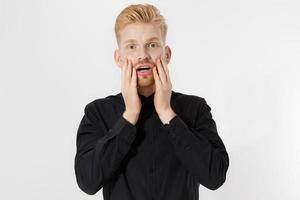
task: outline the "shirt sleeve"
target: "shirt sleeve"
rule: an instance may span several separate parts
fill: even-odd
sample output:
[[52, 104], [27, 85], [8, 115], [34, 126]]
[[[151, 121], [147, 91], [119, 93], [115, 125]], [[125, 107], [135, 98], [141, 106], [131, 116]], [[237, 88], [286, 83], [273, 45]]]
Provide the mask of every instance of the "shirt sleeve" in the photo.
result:
[[162, 125], [162, 128], [167, 132], [169, 140], [172, 142], [176, 154], [183, 165], [193, 176], [197, 182], [203, 185], [208, 189], [215, 190], [221, 186], [225, 182], [227, 170], [229, 166], [229, 158], [223, 142], [217, 132], [216, 124], [212, 117], [210, 110], [212, 109], [207, 104], [204, 98], [201, 98], [201, 102], [198, 107], [194, 127], [189, 127], [178, 114], [169, 121], [169, 124]]
[[129, 152], [131, 144], [136, 136], [136, 126], [127, 121], [122, 115], [118, 118], [113, 126], [108, 130], [107, 130], [104, 122], [92, 104], [87, 104], [84, 110], [84, 115], [80, 123], [77, 133], [76, 144], [77, 150], [75, 158], [75, 171], [77, 183], [81, 190], [90, 195], [94, 194], [100, 190], [105, 184], [118, 170], [125, 155]]

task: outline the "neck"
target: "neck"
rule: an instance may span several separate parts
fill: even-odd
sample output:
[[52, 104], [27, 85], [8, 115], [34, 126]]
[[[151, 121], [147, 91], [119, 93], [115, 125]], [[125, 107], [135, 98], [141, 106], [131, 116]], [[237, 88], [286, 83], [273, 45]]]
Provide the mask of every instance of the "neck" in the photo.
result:
[[155, 92], [155, 85], [152, 85], [148, 87], [138, 87], [138, 93], [146, 97], [148, 97]]

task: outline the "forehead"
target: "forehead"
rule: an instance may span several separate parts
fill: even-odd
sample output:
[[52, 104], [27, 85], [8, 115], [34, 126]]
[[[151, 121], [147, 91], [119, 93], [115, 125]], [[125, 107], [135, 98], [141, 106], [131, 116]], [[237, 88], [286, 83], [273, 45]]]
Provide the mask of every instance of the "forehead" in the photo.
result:
[[121, 43], [136, 41], [139, 42], [145, 42], [150, 40], [157, 40], [162, 41], [162, 35], [161, 30], [157, 24], [153, 24], [137, 23], [132, 23], [134, 24], [129, 24], [124, 27], [120, 32], [120, 39]]

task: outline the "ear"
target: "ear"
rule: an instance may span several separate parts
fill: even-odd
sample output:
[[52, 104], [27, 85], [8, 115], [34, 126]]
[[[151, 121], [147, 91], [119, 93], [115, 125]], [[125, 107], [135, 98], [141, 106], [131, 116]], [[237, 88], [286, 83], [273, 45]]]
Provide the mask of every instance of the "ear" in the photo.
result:
[[120, 54], [119, 48], [118, 50], [117, 48], [114, 52], [114, 59], [116, 63], [118, 66], [119, 67], [121, 68], [123, 64]]
[[165, 55], [167, 64], [169, 64], [170, 60], [171, 60], [171, 56], [172, 52], [170, 47], [167, 45], [165, 48]]

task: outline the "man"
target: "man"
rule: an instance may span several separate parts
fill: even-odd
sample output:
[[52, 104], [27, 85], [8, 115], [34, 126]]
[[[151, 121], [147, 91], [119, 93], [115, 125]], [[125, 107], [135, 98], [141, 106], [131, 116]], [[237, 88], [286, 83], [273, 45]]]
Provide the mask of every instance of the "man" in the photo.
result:
[[204, 98], [193, 95], [188, 95], [173, 91], [168, 67], [171, 57], [171, 48], [165, 45], [167, 28], [164, 18], [155, 6], [148, 4], [139, 4], [126, 7], [117, 17], [115, 26], [118, 48], [114, 53], [116, 64], [120, 67], [122, 80], [121, 93], [94, 100], [86, 105], [85, 112], [78, 129], [77, 138], [77, 152], [75, 158], [75, 172], [78, 185], [87, 194], [96, 194], [103, 186], [103, 195], [105, 200], [193, 200], [198, 199], [198, 189], [200, 184], [212, 190], [216, 190], [225, 182], [227, 170], [229, 165], [229, 158], [224, 145], [217, 132], [216, 125], [210, 112], [210, 108]]

